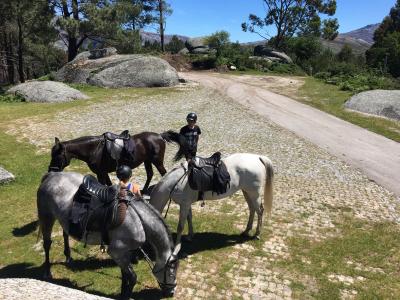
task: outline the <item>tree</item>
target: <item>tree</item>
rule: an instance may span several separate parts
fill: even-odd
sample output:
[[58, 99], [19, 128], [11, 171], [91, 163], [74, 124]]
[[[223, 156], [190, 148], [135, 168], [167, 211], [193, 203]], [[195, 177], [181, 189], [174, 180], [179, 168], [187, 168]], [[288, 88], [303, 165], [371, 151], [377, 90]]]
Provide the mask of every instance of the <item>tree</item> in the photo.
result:
[[355, 56], [353, 53], [353, 49], [347, 44], [345, 44], [337, 55], [338, 60], [341, 62], [351, 63], [352, 62], [355, 60]]
[[157, 0], [157, 7], [156, 20], [158, 21], [159, 27], [160, 39], [161, 47], [161, 51], [164, 52], [165, 50], [164, 35], [166, 27], [166, 18], [171, 15], [173, 11], [170, 5], [164, 0]]
[[116, 3], [105, 0], [73, 0], [69, 1], [65, 0], [48, 0], [56, 12], [59, 16], [56, 23], [60, 29], [65, 31], [67, 35], [66, 40], [63, 40], [68, 48], [68, 62], [74, 59], [83, 43], [86, 39], [101, 40], [114, 37], [120, 29], [121, 17], [117, 12], [117, 7]]
[[141, 29], [152, 24], [156, 22], [154, 14], [157, 8], [157, 0], [117, 0], [116, 3], [118, 12], [121, 17], [121, 24], [123, 29], [132, 31], [136, 30]]
[[[53, 14], [52, 10], [49, 8], [47, 0], [39, 0], [35, 1], [25, 0], [10, 0], [1, 4], [0, 11], [2, 11], [3, 33], [3, 43], [5, 50], [8, 69], [9, 81], [13, 83], [14, 79], [15, 61], [17, 61], [17, 66], [19, 81], [24, 82], [26, 77], [30, 77], [33, 62], [32, 58], [37, 54], [32, 50], [38, 45], [48, 43], [50, 38], [55, 36], [54, 30], [50, 24]], [[30, 59], [32, 63], [27, 65], [25, 59]], [[29, 44], [30, 47], [25, 47]]]
[[223, 53], [223, 51], [226, 46], [229, 45], [230, 41], [229, 39], [230, 35], [228, 32], [224, 31], [218, 31], [213, 34], [209, 36], [206, 38], [206, 42], [209, 46], [210, 47], [216, 49], [216, 54], [217, 60]]
[[178, 36], [174, 35], [173, 35], [170, 41], [166, 46], [166, 50], [169, 51], [174, 54], [178, 53], [181, 49], [185, 48], [185, 44]]
[[271, 36], [260, 33], [259, 29], [273, 25], [275, 26], [277, 34], [274, 38], [274, 47], [280, 49], [286, 38], [294, 36], [295, 34], [320, 36], [322, 32], [326, 33], [324, 37], [334, 38], [338, 28], [337, 20], [333, 19], [328, 19], [323, 24], [324, 26], [321, 30], [321, 23], [320, 14], [324, 14], [330, 16], [334, 16], [336, 9], [336, 0], [262, 0], [266, 8], [266, 15], [263, 19], [253, 14], [250, 14], [248, 23], [242, 23], [242, 30], [246, 32], [249, 31], [257, 34], [266, 39]]
[[385, 17], [381, 24], [374, 34], [374, 44], [366, 53], [367, 62], [370, 66], [381, 69], [384, 73], [389, 72], [392, 76], [399, 77], [400, 75], [400, 0], [397, 0], [396, 4], [390, 11], [389, 16]]

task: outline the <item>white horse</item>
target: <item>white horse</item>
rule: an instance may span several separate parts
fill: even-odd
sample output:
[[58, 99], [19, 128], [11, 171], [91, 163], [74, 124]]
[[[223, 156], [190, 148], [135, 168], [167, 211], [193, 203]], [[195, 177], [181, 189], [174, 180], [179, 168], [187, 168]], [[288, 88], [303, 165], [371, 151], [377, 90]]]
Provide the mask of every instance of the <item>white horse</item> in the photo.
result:
[[[230, 185], [226, 193], [218, 195], [211, 192], [204, 192], [204, 199], [212, 200], [225, 198], [231, 195], [237, 191], [242, 190], [250, 211], [249, 218], [246, 229], [242, 234], [248, 236], [253, 225], [254, 215], [256, 212], [258, 216], [257, 228], [254, 237], [259, 238], [262, 225], [264, 207], [270, 216], [272, 207], [273, 193], [272, 189], [273, 181], [273, 167], [271, 162], [267, 157], [255, 154], [241, 153], [236, 153], [223, 159], [231, 178]], [[187, 172], [187, 164], [186, 162], [168, 172], [152, 190], [150, 198], [150, 203], [161, 213], [170, 198], [180, 206], [179, 222], [177, 228], [177, 234], [176, 245], [180, 242], [186, 219], [188, 220], [189, 232], [189, 241], [193, 236], [193, 230], [191, 205], [198, 200], [198, 191], [193, 190], [189, 187]], [[262, 187], [264, 186], [264, 204], [261, 199]]]
[[[136, 283], [137, 277], [131, 265], [132, 251], [141, 247], [147, 240], [156, 252], [156, 260], [152, 271], [162, 289], [163, 294], [170, 297], [174, 295], [176, 284], [176, 277], [178, 266], [177, 255], [181, 246], [174, 247], [168, 228], [158, 212], [144, 201], [131, 200], [129, 203], [123, 223], [114, 229], [109, 231], [110, 242], [107, 252], [121, 269], [121, 299], [130, 299], [132, 289]], [[71, 258], [68, 244], [69, 222], [69, 217], [71, 213], [73, 198], [83, 180], [83, 175], [72, 172], [50, 172], [43, 177], [37, 195], [38, 214], [40, 227], [42, 234], [45, 253], [44, 278], [51, 278], [50, 261], [51, 234], [55, 220], [59, 221], [64, 231], [65, 253], [67, 260]], [[86, 239], [88, 245], [99, 245], [101, 241], [101, 232], [93, 232]]]

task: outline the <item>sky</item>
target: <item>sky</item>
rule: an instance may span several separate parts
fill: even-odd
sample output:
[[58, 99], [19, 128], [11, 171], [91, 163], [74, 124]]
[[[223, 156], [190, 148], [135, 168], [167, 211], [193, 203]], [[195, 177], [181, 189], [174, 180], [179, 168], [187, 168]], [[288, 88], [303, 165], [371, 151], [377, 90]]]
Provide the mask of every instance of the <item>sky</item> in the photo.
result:
[[[166, 34], [178, 34], [193, 37], [209, 35], [217, 31], [224, 30], [229, 32], [231, 41], [248, 42], [259, 40], [261, 39], [257, 34], [241, 31], [241, 23], [247, 20], [250, 13], [256, 14], [261, 17], [265, 17], [265, 11], [262, 0], [167, 0], [171, 5], [174, 12], [167, 20]], [[390, 8], [395, 5], [396, 0], [337, 0], [337, 10], [335, 16], [339, 21], [339, 32], [343, 33], [369, 25], [381, 22], [384, 17], [388, 15]]]

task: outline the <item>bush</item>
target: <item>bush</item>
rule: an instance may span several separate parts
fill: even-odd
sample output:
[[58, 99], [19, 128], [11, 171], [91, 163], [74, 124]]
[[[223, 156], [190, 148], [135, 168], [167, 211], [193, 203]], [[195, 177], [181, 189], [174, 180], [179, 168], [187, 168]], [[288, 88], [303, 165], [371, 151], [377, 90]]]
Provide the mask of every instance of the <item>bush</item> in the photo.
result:
[[0, 103], [3, 102], [11, 103], [20, 102], [25, 102], [25, 99], [22, 97], [18, 95], [6, 94], [4, 94], [0, 93]]
[[327, 83], [338, 85], [341, 90], [349, 91], [354, 93], [358, 93], [363, 91], [377, 89], [399, 89], [400, 85], [399, 81], [391, 78], [379, 75], [372, 73], [364, 72], [364, 73], [353, 75], [348, 75], [342, 74], [334, 76], [330, 76], [325, 78], [319, 77], [323, 79]]
[[196, 69], [201, 69], [203, 70], [212, 69], [216, 67], [216, 58], [215, 56], [203, 55], [201, 56], [197, 55], [193, 55], [192, 57], [191, 55], [192, 62], [192, 66]]

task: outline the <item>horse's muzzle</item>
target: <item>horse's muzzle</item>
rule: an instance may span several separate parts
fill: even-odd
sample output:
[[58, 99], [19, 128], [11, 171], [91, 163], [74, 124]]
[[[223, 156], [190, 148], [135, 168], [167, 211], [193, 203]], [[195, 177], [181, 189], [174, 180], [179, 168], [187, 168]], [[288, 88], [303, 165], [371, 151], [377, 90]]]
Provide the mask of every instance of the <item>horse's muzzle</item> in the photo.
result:
[[163, 297], [173, 297], [175, 292], [176, 287], [171, 287], [173, 288], [166, 288], [162, 289], [162, 293]]

